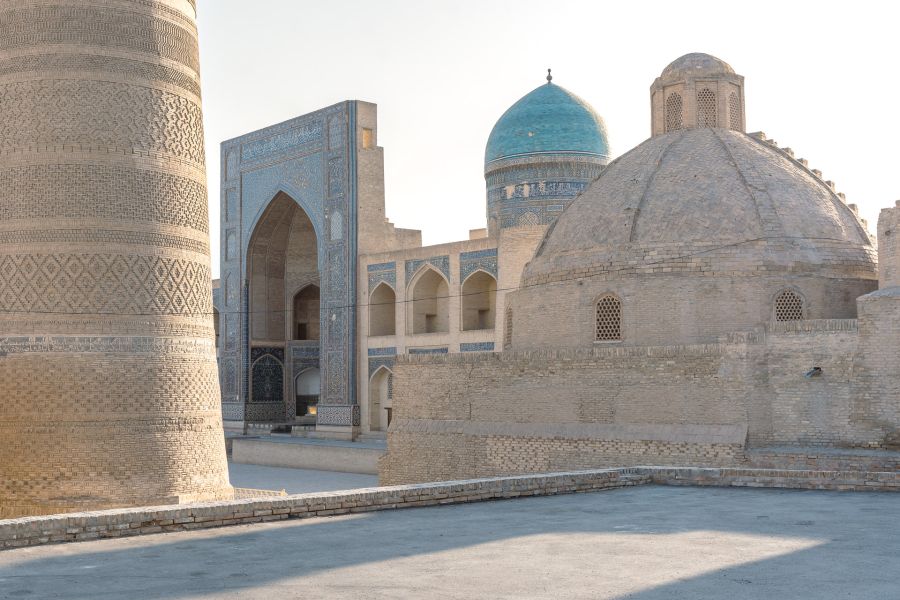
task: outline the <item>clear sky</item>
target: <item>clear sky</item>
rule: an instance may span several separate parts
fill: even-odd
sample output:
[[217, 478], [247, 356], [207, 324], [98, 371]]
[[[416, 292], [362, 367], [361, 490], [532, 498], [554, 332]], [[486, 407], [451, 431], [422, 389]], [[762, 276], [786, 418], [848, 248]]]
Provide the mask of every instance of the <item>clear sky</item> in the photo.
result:
[[762, 131], [825, 173], [860, 209], [874, 233], [878, 211], [900, 199], [898, 178], [900, 129], [900, 6], [897, 2], [695, 1], [676, 2], [567, 0], [199, 0], [199, 14], [214, 275], [218, 277], [219, 209], [219, 145], [222, 141], [350, 98], [371, 101], [379, 105], [379, 145], [385, 148], [387, 216], [399, 226], [422, 229], [425, 244], [465, 239], [469, 229], [485, 227], [484, 148], [493, 124], [513, 102], [543, 82], [549, 66], [556, 82], [589, 101], [606, 120], [614, 157], [649, 137], [649, 86], [667, 64], [687, 52], [706, 52], [727, 61], [746, 79], [747, 131]]

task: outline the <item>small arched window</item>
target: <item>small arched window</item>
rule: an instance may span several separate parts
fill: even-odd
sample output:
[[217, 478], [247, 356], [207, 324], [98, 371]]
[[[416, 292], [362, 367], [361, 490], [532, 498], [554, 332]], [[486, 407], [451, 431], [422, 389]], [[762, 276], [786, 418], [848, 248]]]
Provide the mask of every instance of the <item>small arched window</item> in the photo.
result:
[[803, 320], [804, 316], [804, 305], [802, 297], [793, 290], [785, 290], [776, 295], [774, 310], [775, 321], [780, 322], [796, 321]]
[[737, 92], [731, 92], [729, 96], [729, 111], [730, 129], [737, 131], [742, 131], [742, 120], [741, 107]]
[[716, 95], [713, 91], [707, 88], [700, 89], [697, 95], [698, 117], [698, 127], [702, 128], [707, 127], [717, 127], [717, 118]]
[[605, 295], [599, 299], [596, 305], [596, 333], [595, 337], [596, 341], [622, 341], [621, 326], [621, 302], [615, 295]]
[[666, 99], [666, 107], [665, 111], [666, 119], [666, 132], [678, 131], [683, 129], [683, 100], [680, 94], [672, 92]]

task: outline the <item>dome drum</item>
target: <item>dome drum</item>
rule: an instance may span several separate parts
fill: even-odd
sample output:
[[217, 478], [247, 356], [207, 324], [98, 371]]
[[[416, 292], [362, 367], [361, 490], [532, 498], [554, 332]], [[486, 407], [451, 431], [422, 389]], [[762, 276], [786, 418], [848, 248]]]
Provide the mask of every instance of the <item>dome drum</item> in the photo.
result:
[[512, 296], [515, 304], [532, 310], [516, 312], [514, 347], [525, 347], [532, 338], [544, 345], [583, 346], [594, 343], [588, 326], [593, 298], [607, 292], [622, 298], [623, 345], [664, 345], [715, 342], [728, 332], [752, 330], [772, 319], [772, 296], [784, 287], [796, 287], [808, 301], [808, 319], [856, 318], [856, 298], [877, 289], [875, 252], [868, 234], [851, 209], [824, 182], [780, 150], [740, 132], [714, 128], [684, 130], [653, 137], [609, 165], [598, 178], [556, 221], [523, 273], [522, 288]]

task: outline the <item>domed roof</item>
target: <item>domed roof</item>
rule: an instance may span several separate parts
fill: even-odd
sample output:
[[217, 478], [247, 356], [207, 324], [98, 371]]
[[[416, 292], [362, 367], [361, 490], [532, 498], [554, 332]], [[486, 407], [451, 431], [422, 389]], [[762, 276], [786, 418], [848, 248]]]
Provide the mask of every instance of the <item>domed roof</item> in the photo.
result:
[[525, 155], [547, 153], [581, 153], [608, 159], [609, 149], [606, 128], [602, 119], [588, 103], [559, 85], [548, 82], [534, 90], [519, 100], [502, 115], [492, 130], [486, 148], [485, 165], [495, 160]]
[[705, 53], [689, 53], [677, 59], [668, 65], [661, 74], [661, 78], [665, 80], [682, 79], [687, 76], [698, 77], [713, 76], [727, 74], [736, 74], [730, 65], [720, 59]]
[[853, 213], [826, 184], [782, 151], [742, 133], [724, 129], [700, 128], [654, 136], [609, 165], [596, 181], [567, 208], [550, 231], [526, 271], [525, 279], [589, 265], [617, 264], [634, 254], [643, 262], [646, 248], [676, 248], [683, 253], [705, 248], [742, 247], [746, 256], [756, 242], [772, 241], [766, 258], [782, 265], [824, 263], [846, 250], [860, 259], [864, 269], [872, 269], [870, 237]]

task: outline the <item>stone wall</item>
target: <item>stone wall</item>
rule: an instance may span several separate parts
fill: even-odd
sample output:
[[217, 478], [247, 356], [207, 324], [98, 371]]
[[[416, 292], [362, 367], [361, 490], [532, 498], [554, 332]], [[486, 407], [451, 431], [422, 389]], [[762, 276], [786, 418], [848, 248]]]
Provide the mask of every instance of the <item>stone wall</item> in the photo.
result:
[[[889, 446], [889, 429], [898, 427], [898, 412], [890, 416], [883, 400], [861, 397], [855, 370], [866, 361], [856, 352], [859, 338], [855, 319], [772, 324], [761, 331], [731, 336], [717, 344], [647, 347], [597, 347], [591, 350], [528, 351], [474, 356], [401, 357], [394, 368], [394, 422], [388, 434], [388, 454], [380, 463], [384, 484], [579, 468], [649, 464], [738, 466], [746, 461], [745, 448], [778, 445], [881, 448]], [[822, 374], [806, 377], [817, 366]]]

